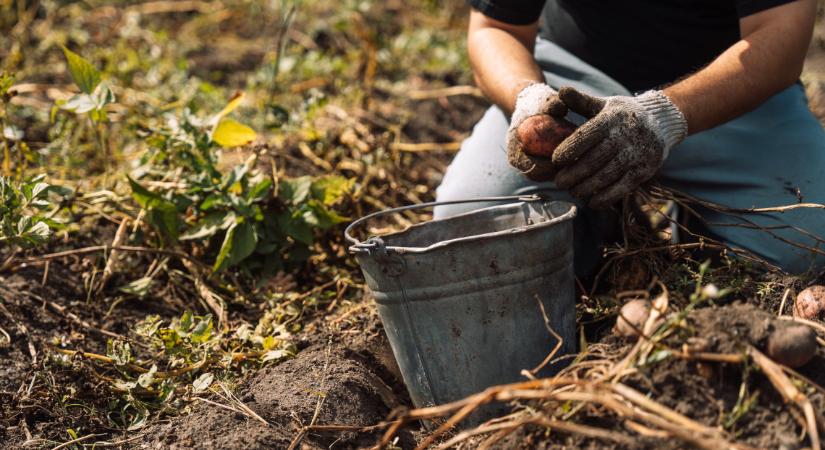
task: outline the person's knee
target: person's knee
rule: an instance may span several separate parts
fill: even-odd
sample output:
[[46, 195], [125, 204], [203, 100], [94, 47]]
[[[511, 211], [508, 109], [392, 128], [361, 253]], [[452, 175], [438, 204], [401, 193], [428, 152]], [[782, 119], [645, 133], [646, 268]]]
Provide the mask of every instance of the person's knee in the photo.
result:
[[[448, 168], [440, 185], [436, 191], [436, 200], [440, 202], [464, 199], [509, 195], [528, 181], [509, 166], [503, 147], [508, 124], [507, 118], [500, 109], [492, 106], [475, 126], [471, 135], [462, 143], [461, 148]], [[465, 203], [437, 206], [433, 213], [436, 219], [443, 218], [485, 207], [484, 203]]]
[[[818, 248], [816, 242], [813, 241], [804, 243], [797, 243], [800, 247], [789, 245], [785, 245], [776, 252], [773, 257], [771, 262], [786, 272], [793, 275], [801, 275], [807, 273], [814, 273], [821, 272], [825, 267], [825, 249]], [[804, 246], [806, 248], [799, 248]]]
[[809, 223], [790, 221], [784, 224], [785, 228], [761, 229], [750, 229], [746, 236], [741, 234], [737, 241], [741, 246], [777, 267], [790, 274], [799, 275], [809, 272], [817, 272], [825, 269], [825, 241], [821, 240], [825, 227], [821, 226], [813, 226]]

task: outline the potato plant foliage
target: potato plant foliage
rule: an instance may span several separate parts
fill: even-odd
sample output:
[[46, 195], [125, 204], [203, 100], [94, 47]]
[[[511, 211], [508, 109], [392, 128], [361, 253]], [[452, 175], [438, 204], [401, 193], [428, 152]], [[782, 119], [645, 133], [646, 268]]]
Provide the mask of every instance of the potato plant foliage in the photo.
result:
[[[149, 224], [151, 232], [134, 234], [133, 241], [149, 248], [185, 250], [211, 265], [215, 285], [226, 286], [221, 275], [230, 271], [251, 283], [265, 283], [270, 276], [300, 267], [313, 253], [317, 237], [345, 220], [336, 210], [347, 202], [355, 181], [339, 175], [285, 177], [259, 163], [254, 151], [243, 163], [221, 169], [221, 153], [253, 143], [258, 135], [251, 127], [228, 117], [242, 102], [244, 94], [237, 94], [217, 113], [202, 118], [189, 108], [151, 120], [152, 126], [140, 129], [143, 151], [128, 172], [117, 173], [129, 192], [116, 207], [136, 210], [138, 223]], [[263, 315], [255, 326], [245, 322], [229, 326], [216, 320], [212, 314], [198, 315], [189, 310], [171, 321], [152, 314], [133, 326], [132, 333], [138, 340], [108, 339], [105, 354], [92, 356], [115, 367], [117, 375], [107, 378], [116, 396], [111, 399], [109, 418], [114, 425], [130, 430], [141, 428], [154, 413], [183, 408], [189, 396], [205, 392], [215, 380], [229, 379], [246, 365], [261, 365], [296, 354], [287, 329], [280, 320], [291, 315], [278, 306]], [[20, 250], [49, 244], [55, 230], [71, 233], [58, 215], [85, 214], [73, 190], [48, 183], [46, 174], [25, 177], [27, 150], [5, 109], [15, 77], [5, 73], [0, 78], [0, 95], [4, 107], [2, 116], [5, 176], [0, 176], [0, 245]], [[108, 171], [110, 156], [108, 139], [109, 109], [116, 101], [112, 88], [95, 66], [78, 53], [63, 47], [67, 68], [79, 92], [67, 99], [56, 101], [49, 118], [56, 125], [87, 129]], [[143, 299], [151, 290], [156, 274], [140, 277], [118, 288], [119, 294]], [[72, 358], [85, 353], [65, 349], [53, 362], [71, 366]], [[199, 291], [221, 298], [208, 284], [200, 284]], [[86, 198], [108, 198], [113, 193], [88, 193]], [[15, 176], [13, 169], [14, 152], [20, 155]], [[147, 350], [154, 356], [146, 359]]]
[[42, 244], [48, 240], [54, 229], [60, 228], [62, 224], [54, 218], [54, 214], [60, 209], [58, 204], [53, 203], [50, 197], [69, 196], [70, 190], [46, 183], [44, 174], [23, 180], [16, 180], [12, 178], [0, 176], [0, 245], [9, 245], [25, 248]]
[[[353, 180], [334, 175], [317, 178], [303, 177], [274, 180], [272, 176], [257, 169], [254, 155], [245, 162], [223, 172], [218, 169], [218, 139], [236, 142], [235, 133], [249, 133], [237, 126], [219, 135], [221, 124], [234, 122], [219, 121], [214, 133], [209, 133], [204, 121], [185, 111], [181, 117], [168, 117], [167, 126], [154, 131], [146, 140], [150, 147], [129, 179], [133, 198], [147, 213], [148, 220], [168, 242], [189, 242], [195, 245], [205, 245], [214, 260], [213, 270], [217, 272], [237, 265], [249, 273], [269, 275], [307, 259], [316, 231], [324, 231], [345, 220], [332, 207], [343, 202], [353, 185]], [[144, 181], [156, 181], [158, 186], [172, 186], [152, 191], [140, 182]], [[169, 173], [174, 174], [174, 182], [167, 184]]]

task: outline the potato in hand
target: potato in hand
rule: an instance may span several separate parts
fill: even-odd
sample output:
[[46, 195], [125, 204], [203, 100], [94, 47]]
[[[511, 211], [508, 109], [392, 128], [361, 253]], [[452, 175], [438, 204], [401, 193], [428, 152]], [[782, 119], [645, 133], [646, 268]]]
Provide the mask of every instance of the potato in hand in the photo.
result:
[[575, 125], [563, 118], [558, 118], [548, 115], [537, 115], [528, 118], [521, 123], [517, 130], [517, 137], [522, 146], [524, 153], [533, 156], [551, 158], [554, 150], [565, 139], [576, 129]]

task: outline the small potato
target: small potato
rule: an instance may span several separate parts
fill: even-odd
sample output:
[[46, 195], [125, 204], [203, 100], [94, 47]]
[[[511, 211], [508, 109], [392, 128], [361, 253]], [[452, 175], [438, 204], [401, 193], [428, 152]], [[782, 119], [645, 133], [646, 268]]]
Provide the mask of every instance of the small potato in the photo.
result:
[[799, 293], [794, 303], [793, 316], [810, 320], [822, 320], [825, 315], [825, 286], [818, 285], [814, 285], [805, 289]]
[[574, 124], [564, 119], [560, 119], [547, 115], [537, 115], [528, 118], [521, 123], [517, 129], [517, 137], [525, 153], [529, 155], [550, 158], [558, 145], [571, 134], [577, 128]]
[[638, 337], [640, 332], [643, 328], [650, 314], [651, 308], [651, 303], [647, 300], [632, 300], [622, 306], [621, 310], [614, 329], [619, 336], [628, 337]]
[[801, 324], [791, 324], [780, 328], [772, 332], [768, 338], [767, 349], [767, 355], [776, 362], [791, 368], [797, 368], [802, 366], [809, 362], [815, 354], [818, 346], [815, 332], [808, 326]]

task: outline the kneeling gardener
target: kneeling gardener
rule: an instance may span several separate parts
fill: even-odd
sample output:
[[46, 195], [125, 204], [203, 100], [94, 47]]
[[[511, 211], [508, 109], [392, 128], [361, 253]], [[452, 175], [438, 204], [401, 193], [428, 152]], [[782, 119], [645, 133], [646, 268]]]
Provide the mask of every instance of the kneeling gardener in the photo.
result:
[[[654, 177], [662, 186], [728, 209], [697, 206], [706, 235], [744, 253], [750, 253], [793, 273], [822, 268], [825, 264], [825, 209], [803, 208], [732, 214], [731, 210], [770, 207], [799, 203], [825, 203], [825, 131], [809, 110], [799, 78], [815, 21], [816, 0], [637, 0], [622, 2], [587, 0], [468, 0], [472, 8], [468, 37], [470, 59], [478, 85], [495, 106], [489, 109], [461, 148], [437, 192], [438, 200], [539, 192], [550, 197], [576, 201], [580, 210], [576, 225], [576, 264], [579, 275], [593, 268], [605, 233], [606, 209]], [[546, 157], [527, 155], [516, 131], [524, 120], [540, 114], [569, 118], [581, 126]], [[436, 218], [453, 215], [478, 206], [453, 205], [436, 208]]]

